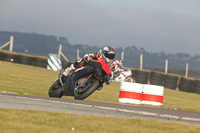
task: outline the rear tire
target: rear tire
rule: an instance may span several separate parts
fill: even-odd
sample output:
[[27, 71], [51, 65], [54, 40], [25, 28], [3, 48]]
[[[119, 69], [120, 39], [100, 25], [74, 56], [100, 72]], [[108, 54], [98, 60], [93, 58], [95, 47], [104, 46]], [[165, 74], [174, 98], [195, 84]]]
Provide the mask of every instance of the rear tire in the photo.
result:
[[93, 84], [83, 93], [81, 94], [74, 94], [74, 98], [77, 100], [82, 100], [86, 98], [92, 94], [98, 87], [99, 85], [99, 81], [98, 80], [94, 80]]
[[60, 98], [63, 96], [63, 92], [62, 94], [61, 88], [62, 88], [59, 80], [57, 80], [49, 89], [49, 93], [48, 91], [49, 97], [53, 97]]

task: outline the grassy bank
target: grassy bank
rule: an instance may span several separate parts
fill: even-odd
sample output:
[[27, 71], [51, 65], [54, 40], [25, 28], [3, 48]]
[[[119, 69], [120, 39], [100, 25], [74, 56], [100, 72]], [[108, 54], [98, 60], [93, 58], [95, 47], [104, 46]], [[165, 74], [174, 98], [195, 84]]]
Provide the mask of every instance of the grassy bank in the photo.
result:
[[200, 130], [200, 125], [191, 125], [183, 123], [169, 122], [161, 122], [154, 120], [129, 119], [125, 118], [111, 117], [96, 116], [86, 115], [78, 115], [67, 113], [58, 113], [42, 111], [18, 110], [0, 109], [0, 132], [3, 133], [37, 133], [58, 133], [62, 132], [67, 133], [73, 132], [80, 133], [134, 133], [141, 133], [145, 132], [152, 133], [173, 133], [171, 132], [178, 133], [198, 133]]

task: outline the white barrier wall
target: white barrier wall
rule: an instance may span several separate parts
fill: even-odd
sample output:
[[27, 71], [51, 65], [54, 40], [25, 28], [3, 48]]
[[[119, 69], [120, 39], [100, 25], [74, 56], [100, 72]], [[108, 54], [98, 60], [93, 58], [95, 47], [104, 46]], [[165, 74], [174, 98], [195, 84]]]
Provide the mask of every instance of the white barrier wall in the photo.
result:
[[142, 84], [137, 83], [125, 82], [121, 82], [120, 93], [119, 98], [119, 102], [124, 103], [128, 103], [141, 104], [142, 90]]
[[163, 86], [151, 85], [144, 84], [143, 87], [143, 92], [142, 99], [141, 103], [144, 104], [146, 104], [158, 106], [163, 104], [163, 100], [164, 88]]
[[164, 88], [163, 86], [151, 85], [135, 83], [127, 82], [121, 82], [119, 98], [119, 102], [124, 103], [142, 104], [146, 104], [158, 106], [163, 104], [163, 100]]

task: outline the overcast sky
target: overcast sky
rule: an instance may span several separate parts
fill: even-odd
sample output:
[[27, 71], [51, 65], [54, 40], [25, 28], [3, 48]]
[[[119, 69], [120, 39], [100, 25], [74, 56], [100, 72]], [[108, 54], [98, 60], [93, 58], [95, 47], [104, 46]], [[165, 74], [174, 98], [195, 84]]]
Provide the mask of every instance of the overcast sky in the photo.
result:
[[42, 34], [67, 37], [69, 42], [73, 44], [99, 45], [100, 46], [110, 45], [114, 47], [122, 47], [122, 48], [133, 45], [139, 47], [137, 48], [143, 47], [149, 52], [159, 52], [163, 51], [167, 53], [175, 53], [179, 52], [193, 54], [200, 54], [200, 0], [0, 0], [0, 31], [15, 31], [31, 33], [34, 32]]

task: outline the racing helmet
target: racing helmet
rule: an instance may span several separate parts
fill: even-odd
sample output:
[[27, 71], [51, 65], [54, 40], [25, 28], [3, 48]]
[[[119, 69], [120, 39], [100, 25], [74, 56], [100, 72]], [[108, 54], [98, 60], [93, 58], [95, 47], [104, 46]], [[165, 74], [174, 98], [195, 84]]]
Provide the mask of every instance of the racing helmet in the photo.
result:
[[116, 53], [114, 49], [112, 47], [108, 46], [104, 47], [102, 52], [103, 58], [105, 58], [107, 62], [112, 62], [112, 61], [115, 57], [115, 53]]

